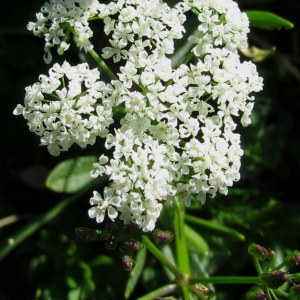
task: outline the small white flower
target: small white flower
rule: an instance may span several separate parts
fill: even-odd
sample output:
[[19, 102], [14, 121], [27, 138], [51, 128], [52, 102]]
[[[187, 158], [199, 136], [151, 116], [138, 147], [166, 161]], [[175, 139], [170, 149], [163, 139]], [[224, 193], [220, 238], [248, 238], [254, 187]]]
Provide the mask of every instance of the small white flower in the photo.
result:
[[73, 28], [77, 45], [80, 49], [82, 48], [86, 51], [90, 51], [93, 47], [89, 40], [92, 37], [93, 33], [88, 24], [88, 20], [91, 16], [102, 13], [106, 8], [105, 4], [101, 4], [96, 0], [88, 0], [79, 2], [74, 0], [52, 0], [45, 3], [41, 8], [41, 12], [36, 14], [37, 22], [28, 22], [27, 29], [32, 31], [35, 36], [44, 36], [45, 40], [45, 54], [44, 59], [47, 64], [51, 63], [52, 57], [50, 50], [53, 47], [57, 47], [58, 54], [62, 55], [71, 46], [68, 42], [68, 32], [65, 25], [67, 22]]
[[96, 178], [103, 175], [105, 172], [105, 166], [102, 165], [104, 165], [109, 161], [108, 157], [102, 154], [99, 158], [99, 162], [95, 163], [93, 163], [93, 169], [90, 173], [90, 174], [92, 178]]
[[121, 199], [120, 197], [115, 195], [114, 190], [107, 187], [105, 187], [104, 190], [104, 195], [103, 197], [96, 191], [93, 192], [93, 196], [90, 200], [90, 204], [95, 206], [89, 209], [88, 213], [90, 218], [96, 218], [96, 222], [98, 223], [102, 223], [104, 219], [106, 212], [107, 212], [108, 217], [113, 221], [117, 218], [118, 214], [116, 207], [119, 207], [121, 203]]
[[153, 72], [145, 71], [143, 72], [142, 72], [141, 76], [140, 80], [141, 78], [141, 82], [144, 86], [148, 87], [146, 86], [153, 84], [155, 81], [155, 74], [154, 76]]

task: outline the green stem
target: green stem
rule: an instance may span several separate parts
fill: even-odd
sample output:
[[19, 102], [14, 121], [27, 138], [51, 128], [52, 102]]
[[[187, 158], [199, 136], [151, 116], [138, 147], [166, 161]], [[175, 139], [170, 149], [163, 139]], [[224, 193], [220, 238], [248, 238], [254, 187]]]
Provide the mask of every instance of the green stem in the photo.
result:
[[271, 295], [274, 299], [275, 300], [279, 300], [276, 295], [272, 289], [269, 289]]
[[190, 283], [199, 283], [224, 284], [257, 284], [260, 282], [260, 278], [258, 276], [252, 277], [254, 276], [213, 276], [209, 277], [195, 277], [191, 278]]
[[296, 273], [292, 274], [288, 274], [287, 276], [290, 282], [295, 283], [299, 283], [300, 281], [300, 273]]
[[261, 267], [257, 258], [255, 257], [253, 257], [255, 266], [258, 274], [259, 276], [264, 273], [263, 272], [263, 271]]
[[92, 49], [93, 50], [88, 51], [88, 52], [98, 64], [101, 69], [112, 79], [118, 79], [118, 78], [115, 74], [107, 65], [101, 57]]
[[177, 285], [175, 284], [168, 284], [170, 285], [163, 286], [143, 296], [138, 298], [137, 300], [149, 300], [158, 299], [158, 297], [161, 297], [174, 292], [177, 288]]
[[180, 270], [188, 274], [190, 274], [190, 268], [188, 252], [187, 244], [185, 235], [184, 226], [184, 216], [185, 212], [182, 203], [179, 203], [177, 197], [175, 197], [173, 202], [174, 204], [174, 217], [173, 219], [174, 233], [176, 245], [176, 251], [177, 263]]
[[[93, 50], [88, 51], [88, 52], [98, 64], [101, 69], [112, 79], [117, 80], [118, 78], [116, 74], [110, 69], [102, 58], [92, 49]], [[137, 82], [135, 82], [138, 87], [139, 87], [145, 96], [148, 91], [148, 89], [142, 85]]]
[[174, 214], [173, 223], [175, 240], [176, 250], [176, 255], [178, 267], [182, 274], [185, 274], [182, 281], [178, 283], [181, 287], [183, 295], [185, 300], [190, 299], [188, 288], [188, 281], [191, 273], [190, 268], [189, 256], [187, 244], [184, 227], [184, 220], [185, 210], [183, 204], [178, 201], [178, 197], [175, 196], [173, 202], [174, 210]]
[[162, 265], [169, 269], [175, 276], [177, 279], [181, 279], [183, 276], [183, 274], [167, 259], [164, 255], [153, 243], [149, 238], [148, 236], [144, 235], [142, 235], [142, 242], [145, 247], [162, 263]]
[[288, 293], [287, 293], [280, 289], [277, 289], [276, 292], [282, 296], [286, 297], [284, 298], [289, 298], [289, 297]]
[[263, 289], [266, 293], [267, 300], [272, 300], [272, 298], [270, 292], [271, 290], [269, 288], [263, 287]]

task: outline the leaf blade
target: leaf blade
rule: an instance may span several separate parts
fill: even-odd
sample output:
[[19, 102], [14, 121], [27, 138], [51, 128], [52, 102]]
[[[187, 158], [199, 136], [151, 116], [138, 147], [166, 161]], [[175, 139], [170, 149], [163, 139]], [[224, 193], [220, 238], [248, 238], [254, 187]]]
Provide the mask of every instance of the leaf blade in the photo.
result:
[[92, 182], [93, 180], [90, 176], [90, 172], [92, 168], [93, 163], [96, 162], [97, 158], [96, 156], [81, 156], [83, 157], [74, 158], [65, 160], [60, 163], [51, 171], [46, 180], [46, 185], [50, 190], [61, 193], [74, 193], [78, 191], [85, 186]]
[[144, 249], [139, 250], [136, 256], [135, 260], [136, 264], [134, 268], [130, 273], [128, 280], [126, 284], [124, 295], [125, 299], [129, 299], [136, 286], [139, 279], [143, 271], [146, 260], [146, 255], [147, 253], [146, 248], [142, 248]]
[[186, 224], [184, 224], [184, 228], [188, 245], [190, 249], [191, 250], [206, 256], [209, 254], [210, 249], [205, 239], [195, 230], [188, 225]]
[[292, 29], [294, 28], [294, 24], [286, 19], [273, 13], [266, 11], [252, 10], [249, 10], [245, 11], [248, 17], [250, 22], [250, 26], [268, 30], [279, 29], [277, 30], [284, 29]]

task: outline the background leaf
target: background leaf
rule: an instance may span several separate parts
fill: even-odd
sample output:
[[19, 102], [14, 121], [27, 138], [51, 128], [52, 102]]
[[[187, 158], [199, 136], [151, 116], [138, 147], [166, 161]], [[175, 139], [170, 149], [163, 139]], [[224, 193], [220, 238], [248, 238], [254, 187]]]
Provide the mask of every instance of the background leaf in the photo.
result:
[[267, 29], [271, 30], [276, 29], [291, 29], [295, 26], [291, 22], [273, 13], [266, 11], [251, 10], [247, 10], [246, 12], [250, 21], [250, 26], [259, 28], [263, 29]]
[[208, 245], [205, 239], [196, 231], [186, 224], [184, 228], [187, 241], [189, 249], [192, 251], [198, 252], [199, 253], [203, 255], [208, 255], [210, 250]]
[[82, 188], [88, 184], [93, 180], [90, 176], [90, 172], [92, 168], [93, 163], [96, 162], [97, 158], [96, 156], [85, 156], [63, 161], [56, 166], [49, 175], [46, 180], [46, 186], [53, 191], [58, 192], [69, 193], [73, 193], [78, 191]]
[[136, 256], [135, 261], [135, 266], [133, 269], [129, 274], [129, 276], [128, 280], [126, 284], [124, 296], [125, 296], [125, 299], [129, 299], [132, 293], [136, 287], [138, 280], [139, 280], [145, 266], [146, 256], [147, 253], [146, 248], [142, 248], [144, 249], [139, 250]]

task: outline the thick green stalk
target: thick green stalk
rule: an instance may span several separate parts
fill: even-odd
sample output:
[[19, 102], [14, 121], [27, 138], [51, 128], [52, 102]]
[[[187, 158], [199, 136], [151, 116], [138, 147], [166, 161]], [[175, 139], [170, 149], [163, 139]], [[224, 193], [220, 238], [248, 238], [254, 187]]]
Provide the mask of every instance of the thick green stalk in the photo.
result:
[[179, 269], [184, 275], [181, 282], [177, 282], [181, 287], [184, 298], [186, 300], [190, 299], [188, 288], [188, 282], [190, 275], [190, 266], [188, 249], [187, 244], [184, 227], [184, 220], [185, 210], [183, 204], [178, 201], [178, 197], [174, 197], [173, 205], [174, 207], [174, 214], [173, 223], [175, 240], [177, 264]]
[[178, 268], [183, 272], [187, 274], [190, 274], [190, 268], [188, 250], [185, 234], [184, 227], [184, 219], [185, 211], [184, 207], [181, 202], [180, 204], [177, 197], [175, 197], [174, 200], [174, 215], [173, 222], [174, 232], [176, 247], [176, 253]]

